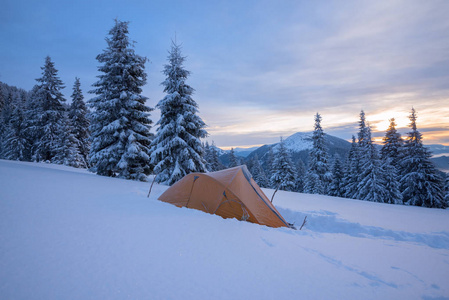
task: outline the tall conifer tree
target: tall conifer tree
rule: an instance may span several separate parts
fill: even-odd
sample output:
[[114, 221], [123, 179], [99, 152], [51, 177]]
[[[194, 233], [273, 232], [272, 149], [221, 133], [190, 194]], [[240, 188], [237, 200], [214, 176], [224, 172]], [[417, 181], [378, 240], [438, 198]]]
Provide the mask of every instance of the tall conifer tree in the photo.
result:
[[3, 150], [2, 157], [9, 160], [17, 160], [22, 161], [27, 160], [27, 155], [29, 148], [29, 144], [26, 133], [24, 110], [25, 106], [25, 102], [21, 98], [16, 98], [11, 105], [12, 109], [11, 115], [9, 119], [9, 122], [5, 128], [3, 144]]
[[211, 144], [210, 147], [206, 141], [206, 147], [205, 149], [206, 153], [205, 158], [207, 165], [207, 170], [211, 172], [217, 171], [221, 170], [225, 168], [219, 159], [217, 148], [215, 145], [214, 141], [212, 141], [212, 146]]
[[73, 88], [72, 98], [72, 102], [68, 114], [72, 132], [76, 140], [76, 144], [77, 150], [81, 156], [81, 161], [79, 162], [79, 166], [84, 168], [88, 166], [88, 157], [90, 148], [89, 133], [89, 121], [87, 116], [88, 110], [84, 101], [84, 97], [80, 86], [80, 82], [79, 78], [75, 78], [75, 82]]
[[296, 186], [295, 191], [300, 192], [304, 192], [306, 178], [307, 170], [304, 163], [302, 159], [298, 159], [296, 166], [297, 175], [296, 182]]
[[337, 154], [334, 160], [332, 171], [332, 180], [329, 187], [329, 193], [327, 193], [331, 196], [340, 197], [344, 197], [345, 193], [344, 182], [343, 183], [344, 177], [344, 173], [342, 164], [339, 156]]
[[274, 172], [273, 168], [274, 154], [273, 147], [269, 147], [268, 151], [263, 157], [263, 165], [265, 173], [269, 181], [270, 186], [271, 188], [276, 188], [276, 186], [274, 187], [271, 184], [271, 178]]
[[[370, 142], [368, 138], [368, 127], [366, 123], [366, 119], [365, 112], [362, 110], [360, 113], [359, 129], [358, 136], [358, 146], [362, 149], [367, 149], [369, 148], [368, 144], [370, 144]], [[362, 158], [365, 152], [366, 155], [370, 155], [362, 150]]]
[[351, 147], [348, 153], [348, 156], [346, 162], [345, 175], [344, 179], [345, 193], [345, 198], [355, 198], [357, 192], [357, 188], [359, 181], [359, 176], [361, 168], [360, 159], [360, 155], [359, 148], [354, 135], [352, 137], [352, 142]]
[[36, 107], [42, 113], [36, 116], [38, 120], [35, 120], [37, 133], [35, 143], [34, 160], [39, 161], [50, 161], [60, 163], [54, 160], [62, 143], [61, 138], [65, 133], [64, 115], [65, 111], [63, 104], [66, 100], [61, 91], [64, 87], [63, 83], [57, 75], [58, 71], [48, 55], [45, 60], [45, 64], [43, 68], [42, 77], [37, 79], [38, 83], [38, 91], [33, 95], [38, 98], [34, 100], [37, 105], [42, 107]]
[[252, 161], [250, 170], [254, 180], [260, 187], [264, 187], [265, 188], [269, 187], [269, 185], [268, 180], [262, 167], [259, 161], [257, 154], [252, 158]]
[[411, 122], [410, 125], [411, 129], [405, 142], [402, 154], [402, 165], [403, 175], [401, 179], [401, 185], [404, 204], [420, 206], [441, 208], [445, 208], [446, 204], [443, 199], [443, 183], [434, 165], [430, 160], [431, 154], [429, 150], [423, 146], [422, 139], [422, 134], [418, 131], [416, 122], [417, 116], [413, 107], [409, 117]]
[[385, 176], [386, 194], [384, 202], [392, 204], [402, 204], [402, 196], [399, 183], [400, 178], [401, 158], [401, 152], [403, 141], [400, 134], [397, 132], [396, 127], [395, 119], [393, 118], [389, 120], [390, 124], [383, 139], [383, 145], [381, 149], [381, 156], [382, 166]]
[[332, 177], [329, 166], [328, 161], [328, 157], [327, 150], [325, 146], [324, 136], [324, 132], [321, 126], [321, 122], [322, 118], [318, 112], [315, 116], [315, 121], [314, 130], [312, 136], [313, 146], [309, 153], [309, 165], [307, 179], [305, 189], [306, 193], [327, 194], [328, 186], [330, 182]]
[[366, 153], [364, 154], [362, 162], [361, 171], [357, 188], [356, 198], [362, 200], [377, 202], [384, 202], [386, 197], [385, 178], [378, 154], [372, 141], [370, 128], [367, 125], [366, 130], [366, 135], [364, 138], [364, 144], [362, 144]]
[[106, 39], [108, 47], [96, 58], [102, 65], [97, 68], [102, 74], [98, 76], [99, 80], [93, 85], [95, 89], [90, 92], [98, 95], [87, 102], [93, 110], [91, 117], [91, 123], [90, 127], [92, 144], [90, 154], [91, 169], [100, 175], [109, 176], [117, 176], [123, 178], [144, 181], [151, 171], [150, 162], [150, 146], [152, 135], [149, 130], [152, 123], [149, 112], [153, 110], [144, 104], [148, 98], [142, 95], [142, 88], [146, 82], [145, 63], [147, 59], [136, 54], [129, 39], [128, 22], [115, 20], [115, 24], [109, 32], [110, 37]]
[[239, 161], [235, 154], [234, 148], [231, 148], [230, 152], [229, 153], [229, 163], [228, 167], [231, 168], [235, 167], [239, 165]]
[[399, 162], [400, 155], [403, 142], [400, 133], [397, 132], [396, 127], [395, 119], [393, 118], [389, 120], [390, 124], [383, 139], [383, 145], [381, 149], [381, 159], [383, 160], [390, 159], [393, 166], [397, 167]]
[[274, 160], [272, 166], [273, 173], [270, 179], [272, 187], [277, 188], [288, 191], [294, 191], [296, 184], [296, 171], [293, 167], [293, 164], [291, 160], [290, 154], [285, 146], [283, 139], [281, 137], [281, 140], [277, 147], [277, 151], [275, 154]]
[[167, 95], [155, 106], [161, 110], [161, 117], [157, 124], [158, 125], [157, 134], [152, 144], [152, 153], [151, 160], [154, 165], [154, 171], [157, 175], [156, 180], [160, 183], [171, 185], [187, 174], [194, 172], [206, 172], [205, 162], [203, 156], [203, 148], [200, 139], [205, 138], [207, 134], [203, 120], [197, 115], [198, 111], [198, 105], [192, 98], [194, 89], [186, 83], [187, 78], [191, 73], [182, 67], [185, 59], [181, 54], [181, 46], [173, 42], [169, 53], [168, 62], [165, 66], [163, 72], [166, 76], [166, 80], [162, 84]]
[[396, 167], [392, 163], [391, 159], [387, 158], [382, 161], [382, 168], [384, 173], [385, 179], [385, 192], [386, 192], [384, 200], [385, 203], [396, 204], [402, 204], [403, 197], [400, 190], [400, 184], [399, 182], [400, 178]]

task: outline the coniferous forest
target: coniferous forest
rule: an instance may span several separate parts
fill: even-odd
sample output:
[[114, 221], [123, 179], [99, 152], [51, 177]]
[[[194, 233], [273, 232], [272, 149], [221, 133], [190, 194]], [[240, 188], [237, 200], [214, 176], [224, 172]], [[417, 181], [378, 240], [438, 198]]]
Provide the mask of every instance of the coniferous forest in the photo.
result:
[[[276, 148], [272, 148], [262, 157], [255, 156], [244, 162], [231, 150], [227, 156], [229, 161], [226, 165], [220, 159], [220, 149], [201, 140], [207, 137], [206, 125], [199, 115], [199, 107], [193, 97], [194, 89], [187, 83], [190, 72], [183, 67], [185, 59], [179, 44], [172, 42], [163, 72], [166, 78], [162, 84], [165, 97], [155, 105], [162, 113], [156, 124], [156, 134], [151, 133], [153, 122], [151, 115], [152, 108], [146, 105], [147, 96], [142, 95], [142, 87], [146, 84], [147, 76], [145, 69], [146, 58], [136, 54], [129, 38], [128, 23], [116, 20], [106, 39], [105, 49], [96, 58], [99, 63], [97, 80], [92, 87], [82, 87], [79, 78], [74, 78], [70, 106], [61, 91], [67, 86], [58, 76], [57, 64], [50, 57], [46, 57], [34, 87], [29, 92], [0, 82], [0, 158], [21, 161], [47, 162], [88, 169], [99, 175], [144, 181], [150, 173], [156, 174], [156, 182], [171, 185], [190, 172], [216, 171], [246, 163], [255, 180], [261, 187], [394, 204], [402, 204], [445, 209], [449, 204], [449, 180], [446, 174], [439, 172], [430, 160], [431, 152], [422, 144], [423, 137], [418, 128], [418, 115], [413, 107], [410, 112], [409, 132], [402, 138], [396, 128], [395, 120], [391, 119], [380, 149], [375, 144], [363, 110], [359, 113], [359, 131], [353, 136], [351, 147], [346, 157], [330, 156], [324, 142], [324, 131], [321, 125], [322, 117], [317, 112], [312, 136], [313, 146], [310, 151], [307, 166], [300, 160], [294, 162], [282, 139]], [[82, 89], [86, 89], [93, 97], [86, 102], [84, 98]]]

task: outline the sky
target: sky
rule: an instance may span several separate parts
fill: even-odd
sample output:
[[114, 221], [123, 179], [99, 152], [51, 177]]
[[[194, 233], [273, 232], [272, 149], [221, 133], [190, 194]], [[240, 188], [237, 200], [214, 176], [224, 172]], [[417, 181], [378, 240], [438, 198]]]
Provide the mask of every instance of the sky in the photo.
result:
[[[418, 129], [424, 134], [424, 143], [449, 145], [449, 8], [449, 1], [394, 0], [382, 1], [343, 0], [339, 1], [233, 1], [125, 1], [3, 0], [0, 12], [0, 82], [30, 90], [41, 75], [41, 68], [47, 55], [52, 58], [66, 87], [62, 92], [70, 98], [75, 77], [79, 77], [86, 100], [92, 97], [88, 92], [99, 74], [97, 57], [106, 47], [106, 38], [116, 19], [129, 22], [130, 39], [136, 42], [134, 46], [137, 54], [149, 58], [146, 67], [148, 81], [142, 93], [149, 98], [147, 105], [153, 108], [164, 96], [161, 82], [165, 79], [162, 72], [172, 40], [182, 44], [182, 51], [186, 59], [184, 67], [192, 73], [186, 82], [196, 90], [193, 99], [199, 104], [199, 114], [208, 125], [209, 141], [220, 147], [247, 147], [278, 142], [280, 138], [301, 131], [313, 131], [315, 113], [320, 112], [324, 132], [349, 140], [357, 131], [360, 110], [364, 110], [375, 138], [380, 140], [388, 126], [389, 118], [395, 118], [400, 133], [407, 134], [410, 110], [414, 107], [418, 115]], [[156, 109], [150, 117], [155, 124], [160, 117]]]

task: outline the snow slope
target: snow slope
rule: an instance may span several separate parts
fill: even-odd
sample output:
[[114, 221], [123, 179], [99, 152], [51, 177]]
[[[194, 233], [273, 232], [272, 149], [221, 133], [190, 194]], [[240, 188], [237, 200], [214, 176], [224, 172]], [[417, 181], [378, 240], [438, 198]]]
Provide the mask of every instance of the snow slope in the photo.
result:
[[[279, 191], [273, 200], [286, 219], [299, 225], [306, 215], [308, 222], [301, 232], [283, 228], [276, 229], [235, 220], [227, 220], [195, 210], [180, 208], [155, 200], [167, 187], [155, 185], [150, 199], [145, 198], [150, 184], [97, 176], [84, 171], [61, 166], [4, 161], [0, 160], [0, 299], [280, 299], [449, 299], [449, 211], [444, 210], [399, 206]], [[270, 198], [273, 191], [265, 190]]]

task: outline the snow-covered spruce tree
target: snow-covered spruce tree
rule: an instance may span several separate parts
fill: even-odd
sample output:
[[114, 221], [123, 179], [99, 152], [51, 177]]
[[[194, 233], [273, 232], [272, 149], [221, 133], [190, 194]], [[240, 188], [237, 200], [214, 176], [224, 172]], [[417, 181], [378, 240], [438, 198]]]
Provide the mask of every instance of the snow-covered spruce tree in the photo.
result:
[[360, 157], [359, 148], [354, 135], [352, 137], [352, 144], [347, 157], [345, 171], [343, 183], [345, 191], [344, 197], [354, 199], [357, 193], [357, 188], [359, 181], [359, 175], [361, 171]]
[[39, 140], [42, 135], [42, 130], [41, 117], [43, 113], [43, 97], [40, 96], [41, 90], [39, 85], [34, 85], [32, 89], [29, 93], [26, 101], [25, 110], [25, 118], [26, 136], [30, 146], [28, 154], [27, 160], [32, 161], [34, 160]]
[[161, 117], [158, 123], [157, 135], [152, 144], [152, 148], [151, 160], [154, 165], [154, 172], [157, 174], [156, 181], [160, 183], [171, 185], [187, 174], [194, 172], [206, 172], [205, 162], [203, 158], [203, 149], [200, 139], [205, 138], [207, 134], [203, 120], [197, 115], [198, 111], [198, 106], [191, 96], [195, 90], [185, 82], [190, 72], [184, 69], [183, 64], [185, 58], [181, 54], [181, 46], [173, 42], [171, 48], [168, 58], [169, 63], [165, 65], [163, 73], [167, 76], [165, 81], [162, 84], [167, 95], [155, 106], [161, 110]]
[[82, 159], [78, 164], [79, 167], [86, 168], [88, 165], [88, 157], [90, 148], [89, 133], [89, 129], [88, 110], [84, 101], [84, 97], [81, 90], [79, 78], [75, 78], [75, 82], [73, 88], [72, 98], [72, 102], [70, 106], [68, 116], [70, 121], [71, 127], [71, 131], [73, 134], [77, 144], [76, 146], [78, 151], [82, 158]]
[[298, 159], [296, 166], [297, 176], [296, 180], [296, 184], [295, 191], [300, 192], [304, 192], [304, 189], [307, 171], [304, 163], [302, 159]]
[[334, 159], [334, 161], [332, 169], [332, 180], [329, 187], [329, 193], [327, 193], [331, 196], [340, 197], [344, 197], [345, 193], [344, 182], [343, 184], [344, 176], [343, 167], [339, 156], [337, 154]]
[[401, 154], [403, 158], [401, 162], [402, 166], [403, 174], [400, 181], [404, 204], [428, 207], [443, 208], [447, 207], [443, 197], [443, 183], [434, 165], [430, 160], [431, 154], [429, 150], [423, 146], [422, 139], [422, 135], [417, 129], [416, 121], [417, 117], [413, 107], [409, 117], [411, 122], [410, 125], [411, 129], [406, 140]]
[[265, 188], [269, 187], [269, 183], [264, 171], [259, 161], [257, 154], [252, 158], [252, 161], [250, 171], [252, 175], [254, 180], [260, 187], [264, 187]]
[[363, 109], [360, 113], [359, 129], [358, 136], [358, 145], [360, 149], [362, 149], [361, 158], [365, 155], [370, 155], [363, 149], [367, 149], [370, 148], [371, 141], [368, 137], [368, 127], [366, 123], [366, 118]]
[[363, 148], [366, 152], [363, 157], [359, 182], [357, 190], [356, 199], [375, 202], [384, 202], [386, 195], [385, 178], [378, 153], [372, 141], [371, 136], [370, 127], [367, 126], [364, 148]]
[[2, 157], [9, 160], [16, 160], [23, 161], [27, 159], [27, 154], [29, 147], [29, 145], [26, 134], [26, 129], [24, 119], [24, 111], [25, 103], [22, 99], [18, 98], [11, 103], [12, 111], [10, 116], [9, 121], [5, 129], [4, 136], [2, 151]]
[[208, 171], [217, 171], [225, 169], [225, 167], [221, 162], [219, 159], [218, 151], [214, 141], [212, 141], [212, 145], [210, 147], [210, 164], [211, 170]]
[[284, 140], [281, 138], [280, 142], [277, 147], [277, 150], [274, 155], [274, 160], [272, 166], [273, 173], [270, 179], [271, 185], [272, 187], [287, 191], [294, 191], [296, 184], [296, 171], [293, 167], [293, 164], [291, 159], [290, 154], [285, 146]]
[[64, 119], [65, 109], [63, 104], [66, 100], [61, 91], [64, 87], [63, 83], [57, 75], [58, 72], [48, 55], [45, 60], [45, 64], [43, 68], [42, 77], [37, 79], [38, 83], [38, 92], [34, 95], [39, 98], [34, 100], [42, 107], [37, 110], [41, 110], [41, 115], [35, 116], [39, 119], [36, 122], [38, 133], [36, 137], [33, 160], [38, 161], [49, 161], [59, 163], [54, 160], [61, 146], [61, 137], [64, 133], [65, 128]]
[[366, 124], [366, 120], [364, 111], [360, 111], [359, 131], [358, 133], [357, 144], [353, 135], [351, 148], [349, 152], [347, 161], [346, 166], [344, 182], [345, 190], [345, 197], [350, 198], [357, 199], [359, 182], [360, 183], [363, 176], [362, 172], [363, 172], [362, 166], [370, 159], [369, 154], [369, 147], [370, 149], [368, 138], [368, 128]]
[[328, 161], [328, 155], [325, 146], [324, 136], [324, 132], [321, 126], [321, 116], [318, 112], [315, 116], [315, 121], [314, 130], [312, 136], [312, 140], [313, 144], [312, 148], [309, 153], [309, 165], [307, 179], [305, 187], [305, 191], [308, 193], [327, 194], [328, 190], [328, 186], [330, 182], [332, 177], [329, 166]]
[[205, 145], [203, 145], [204, 149], [204, 159], [206, 163], [206, 169], [210, 172], [218, 171], [224, 169], [224, 168], [219, 160], [218, 155], [218, 153], [216, 147], [212, 141], [212, 146], [206, 141]]
[[2, 112], [5, 102], [4, 89], [3, 85], [4, 85], [1, 81], [0, 83], [0, 113]]
[[229, 153], [229, 163], [228, 167], [230, 168], [235, 167], [239, 165], [240, 165], [240, 164], [237, 157], [236, 156], [234, 151], [234, 147], [233, 149], [232, 147]]
[[205, 165], [207, 170], [207, 171], [211, 172], [215, 171], [213, 169], [212, 163], [213, 159], [211, 148], [207, 140], [205, 144], [203, 144], [204, 154]]
[[60, 136], [59, 148], [57, 149], [57, 153], [54, 158], [53, 162], [79, 168], [87, 166], [86, 165], [83, 157], [80, 153], [78, 147], [79, 143], [72, 131], [72, 126], [70, 121], [67, 116], [64, 116], [63, 122], [64, 126], [64, 132]]
[[383, 145], [381, 149], [381, 159], [385, 161], [385, 160], [389, 159], [392, 165], [397, 168], [399, 165], [399, 161], [400, 157], [401, 149], [403, 142], [400, 133], [397, 132], [396, 127], [395, 119], [393, 118], [389, 120], [390, 124], [383, 139]]
[[399, 183], [400, 177], [399, 177], [401, 165], [401, 149], [403, 142], [401, 135], [397, 132], [396, 127], [395, 119], [393, 118], [389, 120], [390, 124], [383, 139], [383, 145], [381, 149], [381, 158], [382, 166], [385, 176], [386, 193], [384, 201], [385, 203], [396, 204], [402, 204], [402, 196]]
[[382, 164], [382, 169], [384, 174], [385, 184], [385, 198], [383, 202], [393, 204], [402, 204], [403, 197], [400, 190], [400, 185], [399, 181], [400, 179], [396, 167], [392, 163], [392, 159], [388, 158], [381, 160]]
[[269, 180], [270, 188], [276, 188], [271, 185], [271, 178], [274, 173], [273, 167], [274, 155], [273, 147], [269, 147], [268, 152], [262, 157], [264, 162], [262, 166], [264, 169], [266, 175]]
[[0, 112], [0, 158], [6, 158], [5, 154], [4, 154], [6, 150], [4, 149], [6, 136], [6, 132], [9, 125], [10, 119], [12, 114], [13, 106], [12, 102], [13, 98], [12, 93], [5, 88], [1, 90], [1, 91], [3, 95], [3, 102], [2, 109]]
[[[14, 86], [10, 86], [1, 82], [0, 83], [0, 101], [1, 99], [0, 108], [0, 158], [10, 159], [6, 157], [5, 151], [10, 151], [11, 147], [2, 150], [3, 146], [8, 144], [6, 143], [7, 135], [11, 134], [11, 127], [18, 123], [11, 124], [12, 119], [17, 116], [18, 110], [22, 111], [24, 108], [24, 104], [27, 94], [27, 92]], [[23, 123], [19, 125], [23, 128]]]
[[128, 22], [115, 20], [115, 24], [109, 32], [110, 37], [106, 38], [107, 48], [96, 58], [102, 65], [97, 68], [102, 74], [98, 76], [99, 80], [93, 85], [95, 89], [90, 92], [98, 95], [87, 102], [92, 109], [90, 129], [91, 135], [91, 148], [89, 158], [92, 171], [104, 176], [117, 176], [121, 178], [145, 181], [147, 175], [151, 172], [150, 161], [150, 147], [152, 136], [149, 130], [152, 123], [149, 112], [153, 110], [144, 104], [148, 98], [141, 95], [142, 88], [145, 84], [147, 76], [144, 70], [146, 58], [136, 54], [128, 37]]

